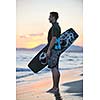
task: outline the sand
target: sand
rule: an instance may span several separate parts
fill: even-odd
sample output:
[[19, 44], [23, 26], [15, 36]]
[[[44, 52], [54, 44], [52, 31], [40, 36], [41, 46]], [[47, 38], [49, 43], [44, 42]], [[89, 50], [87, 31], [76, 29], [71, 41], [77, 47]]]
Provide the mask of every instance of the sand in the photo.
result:
[[16, 93], [16, 100], [82, 100], [83, 98], [83, 79], [82, 68], [74, 68], [76, 69], [68, 70], [61, 72], [60, 87], [60, 92], [56, 94], [49, 93], [45, 92], [52, 87], [52, 80], [51, 76], [48, 78], [41, 80], [40, 81], [29, 84], [17, 85], [16, 90], [17, 90]]

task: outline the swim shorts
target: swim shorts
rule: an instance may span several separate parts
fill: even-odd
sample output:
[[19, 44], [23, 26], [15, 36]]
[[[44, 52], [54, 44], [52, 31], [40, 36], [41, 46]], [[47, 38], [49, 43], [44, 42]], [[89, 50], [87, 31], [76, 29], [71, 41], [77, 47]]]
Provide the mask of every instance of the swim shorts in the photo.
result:
[[59, 51], [52, 49], [51, 52], [50, 57], [48, 59], [48, 68], [52, 68], [51, 69], [55, 67], [57, 67], [58, 70], [59, 59], [60, 55], [60, 51]]

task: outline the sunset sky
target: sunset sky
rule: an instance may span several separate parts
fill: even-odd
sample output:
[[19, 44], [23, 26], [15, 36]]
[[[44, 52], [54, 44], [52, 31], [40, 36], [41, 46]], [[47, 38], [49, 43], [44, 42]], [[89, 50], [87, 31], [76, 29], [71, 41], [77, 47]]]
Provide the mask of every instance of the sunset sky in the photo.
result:
[[48, 31], [51, 26], [51, 25], [48, 20], [49, 14], [52, 11], [57, 11], [59, 13], [59, 17], [58, 21], [61, 27], [62, 31], [63, 32], [69, 28], [74, 28], [74, 30], [79, 34], [79, 38], [73, 43], [76, 45], [82, 46], [83, 44], [83, 10], [82, 4], [83, 6], [83, 1], [81, 0], [16, 0], [16, 47], [19, 48], [32, 48], [41, 44], [47, 43], [47, 37]]

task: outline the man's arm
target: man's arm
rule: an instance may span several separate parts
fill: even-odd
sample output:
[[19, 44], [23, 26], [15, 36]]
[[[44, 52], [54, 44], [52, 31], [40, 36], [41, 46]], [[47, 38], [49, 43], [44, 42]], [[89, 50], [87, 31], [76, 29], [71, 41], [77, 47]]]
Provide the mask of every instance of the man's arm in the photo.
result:
[[48, 48], [47, 54], [48, 58], [50, 55], [50, 51], [54, 45], [54, 44], [56, 40], [56, 36], [53, 36], [51, 40], [50, 44]]

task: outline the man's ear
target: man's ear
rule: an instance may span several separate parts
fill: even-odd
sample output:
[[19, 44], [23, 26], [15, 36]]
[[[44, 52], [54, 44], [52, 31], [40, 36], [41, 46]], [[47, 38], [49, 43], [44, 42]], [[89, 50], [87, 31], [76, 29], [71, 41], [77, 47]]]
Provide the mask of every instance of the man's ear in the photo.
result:
[[53, 18], [54, 21], [55, 19], [55, 17], [51, 17]]

